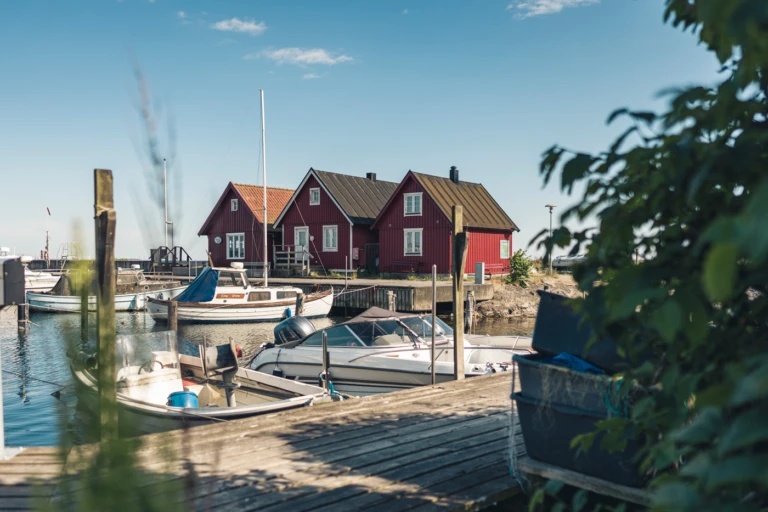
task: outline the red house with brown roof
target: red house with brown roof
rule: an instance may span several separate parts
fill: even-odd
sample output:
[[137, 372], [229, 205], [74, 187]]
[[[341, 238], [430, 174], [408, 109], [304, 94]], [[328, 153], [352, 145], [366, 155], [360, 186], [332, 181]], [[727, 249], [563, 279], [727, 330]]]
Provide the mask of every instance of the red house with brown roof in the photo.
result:
[[378, 249], [378, 240], [376, 231], [370, 229], [380, 211], [397, 187], [397, 183], [377, 180], [375, 173], [367, 173], [366, 178], [310, 169], [284, 209], [276, 219], [275, 226], [283, 231], [283, 243], [294, 248], [305, 247], [311, 256], [310, 266], [328, 272], [333, 270], [354, 269], [365, 268], [371, 264], [375, 267], [376, 253], [365, 249]]
[[474, 273], [476, 262], [485, 262], [488, 271], [499, 273], [508, 271], [513, 232], [520, 230], [516, 225], [481, 184], [459, 181], [459, 170], [452, 166], [448, 178], [409, 171], [390, 198], [371, 227], [378, 230], [380, 267], [381, 272], [411, 271], [415, 270], [420, 273], [429, 273], [433, 264], [437, 265], [437, 273], [442, 274], [451, 274], [452, 242], [451, 210], [453, 205], [463, 205], [464, 231], [469, 233], [469, 245], [465, 269], [465, 273]]
[[[229, 266], [233, 262], [242, 262], [246, 268], [262, 267], [263, 258], [263, 188], [259, 186], [240, 184], [230, 182], [199, 231], [198, 236], [208, 236], [208, 251], [215, 266]], [[272, 246], [282, 244], [282, 232], [273, 227], [274, 221], [292, 197], [294, 190], [285, 188], [267, 187], [268, 261], [271, 260]]]

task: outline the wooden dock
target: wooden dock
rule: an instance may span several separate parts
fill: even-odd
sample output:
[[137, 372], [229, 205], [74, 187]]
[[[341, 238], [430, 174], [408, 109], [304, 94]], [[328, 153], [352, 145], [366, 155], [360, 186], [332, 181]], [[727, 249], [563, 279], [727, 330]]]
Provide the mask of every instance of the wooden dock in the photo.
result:
[[[512, 386], [511, 372], [387, 394], [313, 406], [308, 408], [162, 434], [144, 436], [138, 456], [148, 482], [139, 494], [160, 493], [168, 481], [195, 482], [185, 493], [186, 508], [197, 510], [341, 511], [350, 510], [480, 510], [495, 503], [516, 498], [522, 491], [510, 473], [508, 454], [511, 441], [522, 447], [522, 439], [518, 431], [511, 436], [512, 405], [509, 397]], [[0, 509], [5, 505], [5, 496], [18, 495], [17, 508], [23, 508], [24, 489], [33, 489], [38, 467], [15, 460], [0, 463]], [[77, 473], [80, 461], [91, 459], [93, 446], [72, 449], [66, 464], [67, 474]], [[60, 467], [52, 459], [41, 490], [48, 490]]]

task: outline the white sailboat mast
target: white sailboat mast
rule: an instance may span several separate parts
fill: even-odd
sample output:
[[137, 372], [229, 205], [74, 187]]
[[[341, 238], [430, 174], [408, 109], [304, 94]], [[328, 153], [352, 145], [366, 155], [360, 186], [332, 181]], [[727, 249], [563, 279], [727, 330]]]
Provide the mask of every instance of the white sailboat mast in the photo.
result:
[[164, 229], [165, 239], [164, 246], [168, 248], [168, 224], [167, 201], [167, 171], [166, 160], [164, 157], [163, 161], [164, 169]]
[[259, 89], [260, 93], [261, 105], [262, 139], [262, 156], [263, 178], [263, 268], [264, 286], [268, 287], [268, 252], [267, 229], [268, 224], [267, 213], [267, 187], [266, 178], [267, 174], [266, 163], [265, 125], [264, 102], [264, 91]]

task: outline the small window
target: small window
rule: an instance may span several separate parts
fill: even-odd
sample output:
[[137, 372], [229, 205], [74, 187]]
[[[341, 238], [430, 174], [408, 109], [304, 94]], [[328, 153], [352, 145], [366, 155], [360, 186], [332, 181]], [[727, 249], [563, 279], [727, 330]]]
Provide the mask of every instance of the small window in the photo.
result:
[[404, 196], [404, 215], [409, 216], [422, 216], [422, 193], [405, 193]]
[[245, 259], [245, 238], [244, 233], [235, 233], [233, 234], [227, 234], [227, 259], [232, 260]]
[[294, 291], [280, 291], [276, 292], [277, 299], [295, 299], [297, 295], [298, 294]]
[[409, 256], [422, 256], [422, 227], [417, 229], [404, 229], [404, 255]]
[[319, 205], [320, 203], [320, 188], [310, 188], [310, 205]]
[[323, 226], [323, 252], [338, 252], [338, 229], [335, 225], [333, 226]]
[[502, 259], [506, 260], [510, 258], [509, 249], [509, 240], [501, 240], [500, 243], [500, 259]]
[[250, 292], [248, 300], [251, 302], [262, 301], [266, 301], [270, 300], [270, 292], [266, 291], [259, 291], [257, 292]]
[[238, 199], [232, 199], [231, 202], [231, 211], [234, 212], [238, 211]]

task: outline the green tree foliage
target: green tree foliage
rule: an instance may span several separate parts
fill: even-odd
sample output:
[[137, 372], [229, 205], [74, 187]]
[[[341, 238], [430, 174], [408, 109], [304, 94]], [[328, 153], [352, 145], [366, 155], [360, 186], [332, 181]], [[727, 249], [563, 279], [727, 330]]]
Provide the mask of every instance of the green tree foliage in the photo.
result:
[[[645, 441], [643, 468], [653, 472], [653, 510], [761, 510], [768, 502], [768, 211], [768, 3], [764, 0], [667, 0], [665, 21], [694, 34], [721, 62], [723, 79], [716, 86], [695, 86], [668, 92], [670, 108], [662, 114], [616, 110], [607, 121], [628, 120], [628, 128], [604, 154], [592, 155], [554, 147], [546, 151], [540, 168], [546, 183], [559, 171], [562, 190], [571, 192], [577, 184], [585, 188], [579, 204], [564, 213], [563, 220], [596, 216], [600, 225], [596, 231], [559, 229], [543, 245], [564, 247], [575, 243], [574, 254], [588, 244], [588, 260], [573, 271], [580, 288], [588, 294], [576, 303], [593, 324], [598, 336], [612, 336], [630, 361], [625, 379], [661, 387], [661, 393], [638, 402], [629, 421], [613, 422], [611, 428], [639, 433]], [[635, 249], [645, 261], [640, 265], [631, 264]], [[640, 362], [639, 353], [651, 352], [651, 361]], [[590, 443], [590, 435], [578, 441]]]
[[524, 250], [518, 249], [510, 259], [510, 271], [506, 279], [507, 283], [518, 285], [524, 288], [528, 286], [529, 275], [532, 266], [532, 262]]

